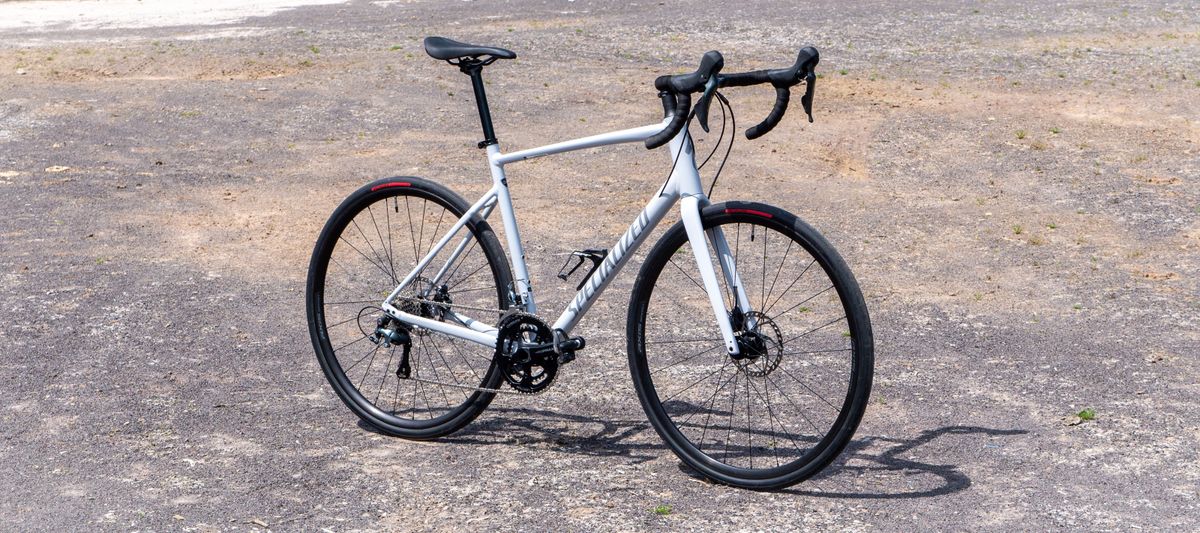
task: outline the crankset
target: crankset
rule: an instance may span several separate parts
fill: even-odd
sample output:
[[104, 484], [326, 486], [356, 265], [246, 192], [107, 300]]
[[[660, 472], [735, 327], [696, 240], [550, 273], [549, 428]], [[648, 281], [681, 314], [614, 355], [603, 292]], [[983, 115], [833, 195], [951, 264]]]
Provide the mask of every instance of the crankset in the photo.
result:
[[549, 326], [536, 316], [523, 313], [511, 313], [501, 319], [498, 328], [495, 356], [505, 379], [511, 387], [522, 393], [533, 394], [543, 391], [551, 385], [557, 373], [559, 365], [558, 357], [553, 348], [554, 336]]

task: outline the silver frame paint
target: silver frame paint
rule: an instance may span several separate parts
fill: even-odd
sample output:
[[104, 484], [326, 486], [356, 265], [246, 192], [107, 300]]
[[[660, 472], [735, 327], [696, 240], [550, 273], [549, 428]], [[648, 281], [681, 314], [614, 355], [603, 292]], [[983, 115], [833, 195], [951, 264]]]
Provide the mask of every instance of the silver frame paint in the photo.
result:
[[[712, 241], [727, 286], [734, 287], [739, 307], [745, 315], [752, 310], [738, 276], [728, 244], [720, 229], [704, 230], [700, 211], [710, 203], [702, 188], [695, 162], [693, 145], [686, 126], [669, 142], [669, 153], [675, 167], [665, 185], [654, 195], [551, 327], [566, 334], [570, 332], [676, 202], [680, 202], [680, 213], [703, 283], [728, 352], [737, 355], [738, 350], [706, 239]], [[608, 145], [642, 141], [662, 130], [670, 120], [669, 116], [660, 123], [576, 139], [506, 154], [495, 144], [487, 146], [487, 154], [494, 186], [472, 205], [392, 292], [379, 307], [399, 321], [491, 347], [495, 346], [497, 332], [495, 327], [452, 312], [448, 314], [458, 325], [406, 313], [389, 303], [409, 285], [455, 237], [473, 216], [486, 219], [497, 206], [501, 213], [514, 278], [512, 291], [519, 308], [528, 313], [536, 313], [536, 305], [504, 169], [506, 164], [543, 156]], [[433, 285], [437, 284], [468, 245], [472, 235], [468, 233], [459, 242], [433, 279]]]

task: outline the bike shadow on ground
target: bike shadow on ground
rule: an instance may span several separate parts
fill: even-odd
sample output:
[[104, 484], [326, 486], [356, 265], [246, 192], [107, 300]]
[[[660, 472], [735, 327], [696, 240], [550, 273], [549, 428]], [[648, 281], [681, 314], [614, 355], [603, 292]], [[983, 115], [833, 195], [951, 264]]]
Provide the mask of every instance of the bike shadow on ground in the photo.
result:
[[[869, 435], [854, 439], [837, 459], [820, 473], [802, 484], [782, 492], [815, 497], [843, 499], [909, 499], [933, 497], [964, 491], [971, 486], [972, 481], [957, 464], [934, 464], [910, 458], [918, 449], [944, 437], [958, 436], [955, 448], [962, 449], [970, 445], [960, 440], [984, 441], [978, 446], [999, 448], [1004, 444], [991, 443], [995, 438], [1027, 434], [1026, 430], [998, 429], [976, 426], [956, 425], [926, 430], [911, 439]], [[510, 445], [597, 457], [621, 457], [634, 464], [646, 463], [670, 452], [645, 421], [614, 420], [528, 408], [491, 408], [484, 416], [459, 432], [438, 442], [469, 445]], [[701, 474], [680, 462], [679, 470], [692, 478], [705, 479]], [[372, 432], [376, 430], [361, 422], [359, 426]]]
[[[923, 446], [945, 436], [960, 436], [972, 441], [984, 441], [979, 446], [999, 448], [1003, 445], [990, 442], [996, 437], [1023, 435], [1029, 431], [1016, 429], [998, 429], [975, 426], [958, 425], [926, 430], [910, 439], [876, 436], [866, 436], [853, 440], [836, 460], [806, 483], [782, 492], [816, 497], [842, 499], [909, 499], [935, 497], [963, 491], [971, 486], [972, 480], [955, 464], [935, 464], [904, 458]], [[885, 480], [877, 485], [867, 485], [859, 480], [876, 476]], [[824, 486], [820, 489], [808, 489], [808, 484]], [[959, 444], [954, 448], [963, 449], [969, 445]], [[845, 487], [839, 490], [834, 485]]]

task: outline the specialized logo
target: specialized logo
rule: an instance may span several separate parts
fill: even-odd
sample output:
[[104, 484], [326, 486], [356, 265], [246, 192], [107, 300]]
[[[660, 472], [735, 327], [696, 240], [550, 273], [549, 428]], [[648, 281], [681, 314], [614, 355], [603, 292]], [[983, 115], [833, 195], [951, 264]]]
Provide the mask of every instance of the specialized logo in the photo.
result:
[[567, 309], [573, 313], [581, 313], [586, 306], [587, 302], [593, 298], [601, 287], [605, 285], [611, 275], [633, 245], [639, 241], [645, 230], [650, 225], [650, 218], [646, 211], [642, 211], [613, 249], [578, 293]]

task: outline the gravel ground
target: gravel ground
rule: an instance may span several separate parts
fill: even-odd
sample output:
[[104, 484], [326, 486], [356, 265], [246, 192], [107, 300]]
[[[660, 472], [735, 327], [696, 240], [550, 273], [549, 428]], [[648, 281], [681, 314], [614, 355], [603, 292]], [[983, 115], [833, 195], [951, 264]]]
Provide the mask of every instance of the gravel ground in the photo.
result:
[[[879, 2], [647, 2], [625, 5], [583, 1], [502, 2], [355, 1], [135, 28], [121, 22], [0, 24], [0, 472], [0, 529], [13, 530], [797, 530], [1198, 530], [1200, 523], [1200, 423], [1188, 414], [1200, 400], [1200, 13], [1192, 2], [934, 2], [921, 7]], [[877, 344], [876, 386], [863, 424], [842, 460], [791, 491], [757, 493], [709, 484], [685, 469], [650, 429], [632, 390], [624, 354], [625, 305], [638, 258], [579, 327], [590, 345], [543, 396], [499, 399], [478, 421], [452, 438], [420, 443], [385, 437], [361, 426], [327, 386], [312, 354], [303, 311], [303, 280], [315, 234], [341, 198], [369, 179], [398, 173], [431, 177], [470, 197], [488, 186], [466, 77], [424, 55], [419, 39], [431, 33], [515, 49], [520, 59], [488, 67], [489, 94], [502, 145], [517, 148], [658, 120], [653, 76], [691, 69], [705, 49], [723, 50], [729, 71], [789, 64], [800, 44], [813, 44], [823, 52], [814, 125], [793, 114], [761, 141], [738, 141], [714, 198], [767, 200], [801, 215], [834, 242], [856, 273], [871, 308]], [[670, 168], [660, 153], [629, 145], [522, 163], [510, 169], [510, 180], [544, 310], [560, 310], [571, 292], [554, 278], [563, 250], [609, 246]], [[772, 94], [764, 89], [728, 92], [745, 126], [765, 116]], [[1096, 419], [1080, 423], [1069, 416], [1086, 408]], [[3, 15], [27, 3], [0, 2]]]

